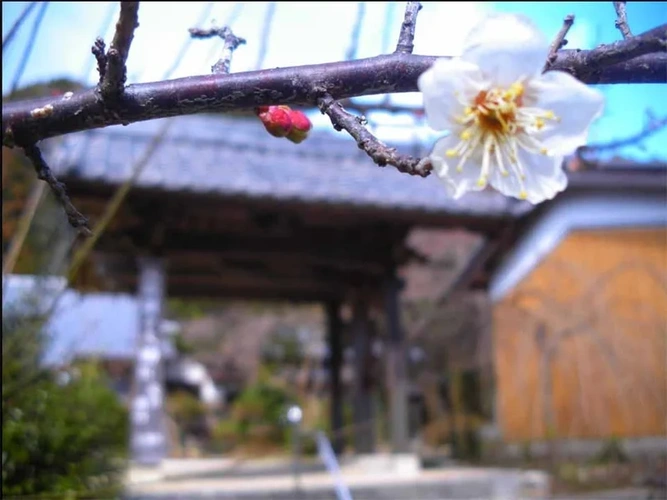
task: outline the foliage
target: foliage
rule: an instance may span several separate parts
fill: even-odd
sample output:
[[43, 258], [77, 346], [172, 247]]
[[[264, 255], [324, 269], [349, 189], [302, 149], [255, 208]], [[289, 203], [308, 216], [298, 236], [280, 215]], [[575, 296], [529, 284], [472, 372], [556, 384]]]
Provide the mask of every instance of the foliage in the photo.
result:
[[267, 367], [274, 368], [279, 365], [301, 366], [304, 358], [303, 344], [299, 336], [299, 332], [297, 328], [286, 325], [280, 325], [276, 329], [269, 337], [262, 354], [262, 360]]
[[189, 342], [185, 339], [183, 335], [179, 332], [173, 336], [174, 348], [180, 355], [185, 356], [191, 354], [195, 352], [195, 347]]
[[40, 365], [47, 339], [42, 329], [43, 319], [33, 314], [28, 317], [3, 307], [2, 352], [2, 457], [3, 461], [2, 484], [3, 496], [45, 494], [83, 498], [84, 492], [95, 497], [107, 496], [119, 491], [129, 437], [128, 414], [94, 363], [84, 361], [59, 374]]
[[629, 462], [629, 458], [623, 448], [621, 441], [616, 437], [611, 437], [604, 442], [600, 450], [592, 460], [593, 464], [617, 464]]
[[206, 414], [206, 409], [203, 403], [195, 396], [187, 391], [180, 390], [168, 395], [166, 403], [167, 411], [176, 423], [183, 434], [195, 434], [202, 427], [201, 423]]
[[262, 380], [245, 389], [235, 401], [231, 413], [230, 418], [219, 423], [214, 431], [215, 438], [220, 441], [223, 448], [229, 449], [244, 444], [284, 445], [287, 441], [288, 436], [284, 413], [292, 399], [286, 391]]

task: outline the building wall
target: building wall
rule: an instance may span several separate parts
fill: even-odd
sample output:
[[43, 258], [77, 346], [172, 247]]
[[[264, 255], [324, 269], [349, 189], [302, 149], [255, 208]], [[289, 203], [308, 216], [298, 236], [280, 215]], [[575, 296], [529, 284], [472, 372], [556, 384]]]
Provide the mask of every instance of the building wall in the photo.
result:
[[505, 441], [520, 441], [550, 437], [575, 438], [635, 437], [665, 435], [667, 416], [667, 229], [584, 231], [572, 233], [530, 274], [494, 307], [493, 347], [497, 394], [496, 416]]

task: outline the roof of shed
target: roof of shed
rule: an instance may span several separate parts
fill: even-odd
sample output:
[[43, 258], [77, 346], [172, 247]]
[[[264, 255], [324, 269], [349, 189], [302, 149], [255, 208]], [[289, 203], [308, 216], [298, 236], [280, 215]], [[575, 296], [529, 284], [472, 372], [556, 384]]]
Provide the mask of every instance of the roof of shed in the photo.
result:
[[[176, 116], [163, 142], [152, 157], [135, 185], [140, 188], [225, 197], [269, 200], [281, 202], [323, 203], [341, 206], [477, 216], [504, 216], [525, 213], [531, 205], [507, 198], [493, 191], [472, 193], [459, 200], [450, 200], [435, 175], [427, 178], [413, 177], [396, 171], [393, 167], [378, 168], [347, 134], [314, 130], [306, 141], [298, 145], [268, 135], [258, 120], [209, 115]], [[135, 123], [125, 127], [112, 127], [71, 134], [59, 139], [60, 146], [52, 148], [48, 155], [55, 172], [63, 180], [75, 180], [106, 185], [118, 185], [130, 177], [133, 166], [161, 127], [162, 120]], [[404, 145], [401, 150], [416, 155], [426, 153], [416, 144], [409, 152]]]

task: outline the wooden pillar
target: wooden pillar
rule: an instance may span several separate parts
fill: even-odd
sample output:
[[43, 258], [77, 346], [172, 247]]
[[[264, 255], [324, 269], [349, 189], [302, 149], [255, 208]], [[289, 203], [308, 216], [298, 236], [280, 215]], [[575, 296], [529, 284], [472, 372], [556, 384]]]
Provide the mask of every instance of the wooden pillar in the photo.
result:
[[371, 369], [373, 365], [371, 353], [371, 327], [369, 315], [369, 302], [367, 297], [360, 294], [353, 298], [351, 332], [353, 340], [355, 358], [355, 380], [353, 404], [354, 443], [355, 453], [373, 453], [375, 446], [375, 432], [376, 424], [375, 420], [372, 388], [373, 382]]
[[343, 450], [344, 438], [339, 434], [344, 425], [343, 418], [343, 398], [341, 382], [341, 373], [343, 349], [342, 348], [342, 323], [340, 315], [340, 302], [329, 302], [326, 307], [328, 332], [327, 333], [329, 349], [329, 379], [330, 401], [330, 425], [332, 436], [332, 446], [336, 454], [340, 454]]
[[385, 290], [385, 305], [388, 333], [388, 338], [386, 352], [386, 375], [387, 393], [389, 397], [390, 429], [392, 452], [397, 453], [403, 453], [408, 451], [409, 447], [408, 391], [407, 360], [404, 336], [400, 319], [400, 308], [399, 295], [402, 284], [397, 277], [391, 277], [387, 282]]
[[164, 411], [164, 384], [163, 341], [160, 329], [162, 320], [162, 310], [165, 291], [165, 272], [163, 262], [156, 258], [149, 257], [138, 259], [139, 274], [138, 281], [139, 333], [136, 355], [134, 387], [131, 411], [131, 451], [133, 461], [139, 465], [150, 466], [158, 465], [167, 454], [167, 434]]

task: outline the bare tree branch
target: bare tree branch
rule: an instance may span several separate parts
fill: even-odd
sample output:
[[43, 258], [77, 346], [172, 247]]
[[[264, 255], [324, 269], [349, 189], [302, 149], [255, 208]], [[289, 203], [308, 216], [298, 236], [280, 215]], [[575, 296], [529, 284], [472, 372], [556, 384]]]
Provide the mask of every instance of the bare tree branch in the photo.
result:
[[49, 2], [43, 2], [34, 22], [31, 33], [21, 59], [12, 83], [10, 92], [14, 92], [18, 87], [19, 83], [31, 54], [43, 20]]
[[626, 1], [614, 1], [613, 3], [615, 10], [617, 14], [617, 19], [615, 23], [616, 28], [620, 31], [624, 39], [632, 38], [632, 34], [629, 27], [627, 19], [626, 6]]
[[[106, 69], [104, 75], [101, 79], [100, 90], [102, 96], [105, 100], [118, 98], [123, 91], [126, 79], [127, 68], [126, 63], [135, 30], [138, 26], [138, 14], [139, 2], [122, 1], [121, 4], [119, 19], [116, 25], [116, 30], [112, 41], [106, 55]], [[101, 59], [98, 58], [98, 65]]]
[[431, 166], [428, 160], [424, 161], [414, 157], [398, 154], [394, 148], [390, 148], [380, 141], [364, 127], [365, 119], [357, 117], [345, 111], [342, 106], [330, 96], [326, 94], [318, 100], [318, 105], [322, 113], [327, 114], [336, 130], [346, 130], [357, 142], [358, 147], [366, 152], [377, 165], [381, 166], [392, 165], [402, 172], [425, 177], [430, 173]]
[[366, 6], [365, 2], [358, 2], [357, 15], [356, 13], [355, 23], [352, 30], [350, 40], [350, 44], [346, 52], [345, 60], [351, 60], [355, 58], [357, 53], [361, 29], [365, 15]]
[[404, 18], [400, 31], [397, 47], [395, 52], [397, 53], [412, 54], [414, 47], [414, 40], [416, 25], [417, 14], [421, 10], [422, 6], [420, 2], [407, 2]]
[[7, 34], [3, 39], [2, 44], [2, 48], [3, 52], [8, 47], [21, 26], [25, 21], [27, 17], [33, 9], [37, 4], [38, 2], [34, 1], [36, 2], [32, 2], [26, 6], [9, 30]]
[[551, 45], [548, 57], [543, 71], [547, 71], [557, 58], [557, 52], [567, 44], [566, 36], [573, 24], [575, 17], [573, 14], [569, 14], [564, 18], [563, 25], [557, 34]]
[[63, 207], [66, 213], [69, 223], [83, 234], [87, 236], [91, 236], [87, 218], [77, 211], [71, 202], [65, 190], [65, 186], [56, 179], [48, 165], [44, 159], [39, 148], [33, 143], [25, 146], [21, 146], [26, 156], [30, 159], [34, 166], [37, 174], [38, 179], [46, 181], [58, 201]]
[[217, 74], [228, 74], [230, 71], [230, 65], [233, 52], [241, 45], [246, 43], [245, 39], [235, 36], [230, 28], [226, 26], [222, 28], [216, 28], [206, 29], [192, 28], [188, 31], [193, 38], [204, 39], [218, 36], [224, 40], [222, 55], [219, 61], [214, 64], [211, 69], [212, 73]]
[[[78, 131], [113, 125], [202, 112], [253, 109], [258, 106], [283, 104], [313, 106], [325, 92], [338, 99], [360, 96], [417, 91], [417, 78], [432, 65], [436, 57], [397, 53], [358, 60], [221, 75], [201, 76], [127, 86], [112, 110], [107, 110], [93, 89], [62, 98], [45, 98], [3, 104], [2, 129], [3, 145], [11, 147], [18, 143], [26, 143]], [[614, 83], [667, 83], [667, 54], [664, 49], [667, 39], [667, 24], [630, 39], [599, 47], [591, 51], [561, 50], [550, 69], [568, 72], [587, 84]], [[48, 106], [48, 114], [38, 111]]]
[[95, 58], [97, 62], [97, 68], [99, 76], [99, 80], [98, 84], [101, 85], [105, 77], [107, 64], [106, 47], [104, 40], [100, 37], [97, 37], [91, 49], [91, 52]]
[[[194, 37], [190, 35], [182, 46], [172, 64], [165, 73], [164, 79], [168, 79], [178, 67], [188, 50]], [[205, 24], [204, 23], [210, 15], [213, 8], [214, 4], [213, 2], [208, 2], [204, 8], [197, 22], [197, 26]]]
[[593, 160], [584, 157], [589, 153], [593, 154], [602, 151], [607, 151], [637, 144], [659, 131], [667, 127], [667, 116], [660, 118], [650, 118], [644, 128], [640, 131], [630, 136], [605, 143], [593, 144], [583, 146], [577, 149], [576, 153], [577, 157], [585, 163], [588, 163]]
[[270, 2], [267, 7], [262, 30], [262, 35], [260, 49], [259, 49], [257, 62], [255, 67], [258, 69], [262, 68], [268, 52], [269, 40], [271, 29], [276, 8], [276, 2]]

